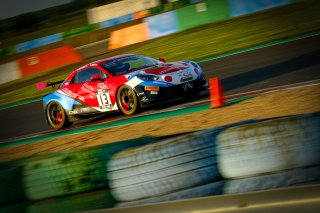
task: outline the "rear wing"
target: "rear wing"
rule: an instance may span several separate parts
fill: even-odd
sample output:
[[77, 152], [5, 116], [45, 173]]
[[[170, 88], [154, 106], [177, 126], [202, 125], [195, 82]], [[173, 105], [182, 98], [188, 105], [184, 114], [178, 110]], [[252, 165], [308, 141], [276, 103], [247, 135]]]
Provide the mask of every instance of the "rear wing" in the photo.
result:
[[60, 85], [63, 81], [64, 83], [64, 80], [59, 80], [61, 81], [53, 81], [55, 82], [48, 81], [47, 83], [41, 82], [37, 83], [36, 85], [38, 90], [41, 90], [49, 86], [51, 86], [54, 90], [56, 86], [56, 85]]

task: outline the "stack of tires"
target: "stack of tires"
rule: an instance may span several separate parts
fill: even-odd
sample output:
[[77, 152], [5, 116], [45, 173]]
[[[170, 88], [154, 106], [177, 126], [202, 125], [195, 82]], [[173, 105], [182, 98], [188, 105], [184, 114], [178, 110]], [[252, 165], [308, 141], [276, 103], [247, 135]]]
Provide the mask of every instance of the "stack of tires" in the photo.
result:
[[15, 210], [25, 208], [24, 200], [36, 201], [28, 207], [28, 212], [50, 212], [53, 208], [58, 212], [84, 211], [93, 209], [132, 206], [213, 195], [249, 192], [309, 183], [320, 183], [320, 113], [316, 113], [261, 120], [250, 120], [226, 126], [200, 131], [162, 140], [151, 137], [139, 138], [76, 151], [56, 153], [35, 156], [19, 162], [16, 166], [8, 165], [0, 167], [0, 184], [1, 188], [0, 203], [0, 211]]
[[130, 206], [175, 200], [179, 199], [221, 194], [223, 186], [223, 182], [217, 166], [215, 138], [221, 131], [228, 127], [221, 127], [192, 133], [169, 139], [164, 140], [160, 142], [136, 148], [125, 150], [114, 155], [108, 164], [108, 178], [112, 194], [119, 202], [116, 206]]
[[228, 180], [224, 187], [224, 194], [230, 194], [255, 191], [315, 182], [319, 182], [320, 178], [320, 118], [319, 114], [307, 114], [302, 115], [286, 117], [264, 121], [252, 124], [248, 124], [227, 129], [220, 133], [217, 137], [217, 154], [219, 170], [224, 178]]
[[320, 114], [306, 114], [256, 121], [252, 120], [223, 127], [193, 133], [169, 139], [156, 143], [132, 149], [125, 150], [114, 155], [108, 164], [108, 178], [113, 196], [118, 202], [116, 207], [132, 206], [205, 196], [223, 194], [230, 194], [269, 189], [307, 183], [318, 182], [320, 178]]

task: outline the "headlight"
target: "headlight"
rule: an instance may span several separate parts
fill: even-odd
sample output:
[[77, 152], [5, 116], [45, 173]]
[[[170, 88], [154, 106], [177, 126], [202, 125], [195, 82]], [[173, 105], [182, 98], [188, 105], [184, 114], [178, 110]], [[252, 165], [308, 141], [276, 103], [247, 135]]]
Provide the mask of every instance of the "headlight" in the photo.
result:
[[137, 75], [138, 78], [144, 81], [156, 81], [160, 78], [158, 76], [150, 75]]

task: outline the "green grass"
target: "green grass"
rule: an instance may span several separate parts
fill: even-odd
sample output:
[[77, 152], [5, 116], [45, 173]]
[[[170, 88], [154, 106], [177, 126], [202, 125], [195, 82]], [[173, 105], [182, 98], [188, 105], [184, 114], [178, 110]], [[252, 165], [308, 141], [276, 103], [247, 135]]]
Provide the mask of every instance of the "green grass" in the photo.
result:
[[[320, 7], [320, 1], [307, 1], [251, 15], [242, 17], [205, 25], [177, 33], [130, 47], [121, 49], [114, 52], [104, 54], [101, 58], [124, 53], [134, 53], [148, 55], [157, 58], [165, 56], [170, 61], [175, 61], [184, 59], [195, 60], [226, 53], [237, 50], [259, 45], [277, 40], [284, 39], [320, 30], [320, 14], [318, 10]], [[47, 93], [52, 92], [47, 89], [39, 93], [36, 89], [34, 83], [40, 81], [64, 79], [74, 68], [79, 67], [84, 63], [91, 61], [89, 59], [81, 64], [71, 66], [45, 72], [25, 79], [21, 79], [4, 84], [0, 86], [0, 106], [10, 104], [19, 101], [31, 99], [40, 97]], [[17, 89], [9, 92], [8, 92], [12, 86]]]
[[[1, 100], [0, 101], [0, 106], [2, 106], [32, 99], [38, 98], [50, 93], [53, 91], [53, 87], [48, 87], [40, 91], [37, 90], [36, 84], [31, 84], [31, 85], [14, 90], [6, 93], [2, 95], [0, 95]], [[45, 82], [49, 81], [49, 80], [53, 81], [57, 81], [66, 78], [68, 75], [68, 73], [49, 79], [45, 80]]]

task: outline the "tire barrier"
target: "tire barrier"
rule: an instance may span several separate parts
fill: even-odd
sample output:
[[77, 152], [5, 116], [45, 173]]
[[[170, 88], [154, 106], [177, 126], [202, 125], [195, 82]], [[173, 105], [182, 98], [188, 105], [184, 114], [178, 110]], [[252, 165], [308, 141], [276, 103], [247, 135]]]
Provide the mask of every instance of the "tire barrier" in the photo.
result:
[[0, 202], [1, 210], [25, 208], [25, 199], [38, 202], [28, 205], [28, 212], [46, 212], [53, 208], [58, 212], [84, 211], [103, 208], [134, 206], [176, 200], [223, 194], [230, 194], [255, 191], [288, 186], [320, 182], [320, 123], [320, 113], [314, 113], [306, 114], [261, 120], [250, 120], [224, 126], [172, 137], [161, 140], [151, 137], [141, 138], [73, 151], [38, 155], [29, 158], [0, 163], [0, 185], [1, 189]]
[[221, 127], [196, 132], [179, 136], [172, 138], [166, 139], [160, 142], [136, 148], [125, 150], [114, 155], [108, 164], [108, 175], [109, 185], [112, 189], [112, 193], [117, 200], [124, 202], [132, 201], [160, 196], [195, 187], [201, 185], [222, 179], [217, 168], [215, 145], [215, 138], [222, 130], [231, 126], [240, 125], [246, 123], [256, 122], [256, 119]]
[[171, 201], [184, 199], [188, 199], [201, 197], [206, 196], [221, 195], [222, 193], [223, 188], [224, 184], [224, 180], [219, 182], [215, 182], [199, 186], [194, 187], [184, 190], [164, 195], [145, 199], [128, 202], [121, 202], [116, 205], [116, 207], [125, 207], [143, 205]]
[[154, 172], [143, 173], [133, 176], [127, 178], [117, 179], [109, 183], [111, 188], [116, 188], [130, 186], [156, 180], [162, 179], [167, 177], [176, 175], [187, 172], [193, 170], [201, 169], [201, 168], [216, 164], [216, 160], [214, 156], [210, 156], [210, 157], [181, 164], [180, 164], [162, 169]]
[[26, 199], [23, 191], [22, 181], [22, 167], [18, 166], [16, 167], [6, 168], [2, 168], [0, 171], [0, 191], [1, 189], [0, 198], [0, 206], [5, 205], [9, 205], [18, 202], [23, 201]]
[[301, 167], [310, 166], [320, 164], [320, 114], [306, 114], [296, 116], [284, 117], [275, 119], [267, 120], [261, 122], [234, 127], [225, 130], [217, 136], [217, 155], [220, 172], [224, 178], [236, 178], [254, 176], [265, 173], [273, 172]]
[[142, 199], [162, 195], [208, 183], [221, 178], [217, 168], [214, 148], [215, 144], [214, 140], [215, 136], [222, 128], [215, 129], [198, 132], [180, 136], [153, 144], [148, 145], [137, 148], [125, 150], [114, 155], [109, 162], [108, 167], [109, 172], [108, 176], [109, 182], [112, 192], [116, 199], [124, 202]]
[[277, 173], [265, 175], [233, 180], [226, 181], [223, 191], [223, 194], [232, 194], [257, 191], [289, 186], [298, 185], [309, 183], [320, 183], [320, 166], [313, 166], [315, 167], [299, 168], [291, 170], [283, 171]]
[[130, 167], [125, 169], [117, 170], [110, 172], [108, 178], [109, 180], [113, 180], [131, 178], [132, 176], [136, 176], [140, 174], [148, 173], [159, 170], [167, 168], [172, 168], [172, 166], [186, 163], [198, 160], [212, 156], [216, 155], [216, 152], [212, 145], [211, 147], [204, 149], [199, 150], [181, 155], [176, 156], [169, 158], [165, 158], [161, 160], [153, 162], [147, 164], [143, 164], [136, 166]]
[[111, 192], [116, 199], [120, 201], [128, 201], [137, 200], [150, 197], [157, 196], [196, 186], [197, 186], [211, 182], [211, 181], [220, 180], [220, 175], [217, 166], [213, 165], [214, 166], [209, 166], [195, 170], [193, 170], [179, 174], [147, 182], [125, 187], [113, 188]]
[[88, 191], [95, 190], [108, 187], [107, 174], [107, 170], [106, 166], [108, 161], [112, 156], [115, 153], [133, 146], [139, 146], [157, 141], [157, 139], [152, 137], [143, 137], [145, 138], [140, 138], [91, 148], [77, 151], [55, 153], [33, 157], [27, 160], [23, 170], [23, 180], [24, 190], [28, 199], [31, 200], [39, 200], [52, 197], [68, 195]]
[[111, 194], [109, 190], [102, 190], [100, 191], [91, 192], [74, 195], [68, 197], [58, 198], [42, 201], [36, 202], [30, 205], [27, 209], [27, 213], [50, 212], [62, 213], [69, 212], [81, 212], [98, 209], [107, 208], [111, 208], [115, 206], [115, 201]]
[[[114, 155], [108, 165], [108, 170], [113, 172], [119, 170], [130, 168], [141, 165], [153, 162], [183, 154], [192, 152], [214, 146], [215, 144], [215, 136], [221, 131], [228, 127], [219, 127], [207, 130], [179, 136], [161, 141], [161, 142], [145, 146], [138, 148], [128, 149], [118, 153]], [[241, 122], [241, 123], [255, 122], [252, 120], [248, 120], [250, 121]], [[111, 177], [114, 174], [110, 173]]]

